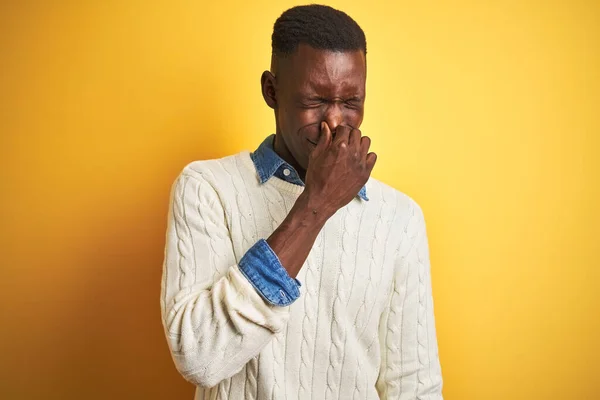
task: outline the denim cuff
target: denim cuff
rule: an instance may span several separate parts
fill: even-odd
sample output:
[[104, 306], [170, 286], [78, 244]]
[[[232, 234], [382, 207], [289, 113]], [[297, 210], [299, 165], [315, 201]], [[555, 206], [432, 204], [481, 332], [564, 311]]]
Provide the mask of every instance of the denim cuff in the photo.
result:
[[238, 266], [243, 275], [247, 278], [252, 285], [266, 301], [273, 305], [280, 306], [285, 306], [289, 305], [299, 298], [300, 294], [299, 287], [301, 286], [300, 282], [296, 279], [291, 278], [272, 249], [264, 239], [260, 239], [254, 246], [249, 249], [239, 262]]

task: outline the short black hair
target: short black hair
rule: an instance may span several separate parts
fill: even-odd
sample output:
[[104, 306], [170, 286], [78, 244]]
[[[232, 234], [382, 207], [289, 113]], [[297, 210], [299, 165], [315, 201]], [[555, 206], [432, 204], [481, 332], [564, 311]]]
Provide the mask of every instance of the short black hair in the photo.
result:
[[366, 55], [366, 40], [364, 32], [356, 22], [345, 13], [328, 6], [315, 4], [293, 7], [284, 12], [275, 22], [272, 37], [272, 48], [273, 56], [285, 56], [294, 53], [300, 44], [306, 44], [317, 49], [336, 51], [353, 51], [362, 50]]

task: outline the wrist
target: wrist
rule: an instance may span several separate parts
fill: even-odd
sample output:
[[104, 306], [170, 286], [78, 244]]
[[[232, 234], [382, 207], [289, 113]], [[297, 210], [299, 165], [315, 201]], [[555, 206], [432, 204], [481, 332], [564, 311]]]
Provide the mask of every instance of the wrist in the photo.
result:
[[311, 224], [324, 224], [330, 217], [334, 215], [336, 210], [333, 210], [331, 206], [319, 196], [311, 195], [309, 191], [304, 191], [298, 198], [292, 210], [295, 211], [302, 216], [302, 220], [310, 223]]

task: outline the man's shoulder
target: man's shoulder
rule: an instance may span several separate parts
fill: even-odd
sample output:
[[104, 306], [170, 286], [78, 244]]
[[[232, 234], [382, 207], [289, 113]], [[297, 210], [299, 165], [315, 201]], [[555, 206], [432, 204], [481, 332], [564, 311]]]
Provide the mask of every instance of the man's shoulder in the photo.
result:
[[375, 178], [371, 177], [367, 183], [367, 194], [369, 198], [369, 202], [373, 206], [380, 207], [382, 211], [388, 211], [393, 213], [400, 217], [408, 215], [421, 214], [421, 207], [414, 199], [407, 194]]
[[252, 173], [252, 162], [248, 151], [241, 151], [241, 152], [219, 158], [193, 161], [187, 164], [182, 170], [180, 175], [189, 176], [195, 178], [212, 182], [217, 182], [227, 178], [232, 178], [235, 176], [240, 176], [245, 174]]

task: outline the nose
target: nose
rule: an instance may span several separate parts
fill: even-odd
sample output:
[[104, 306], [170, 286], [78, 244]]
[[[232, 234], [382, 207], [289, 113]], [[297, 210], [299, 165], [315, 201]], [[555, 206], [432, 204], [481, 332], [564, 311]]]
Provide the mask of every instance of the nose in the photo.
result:
[[335, 133], [338, 126], [343, 125], [344, 118], [343, 117], [342, 107], [339, 103], [335, 102], [335, 103], [329, 105], [325, 114], [324, 117], [325, 122], [327, 123], [331, 131]]

